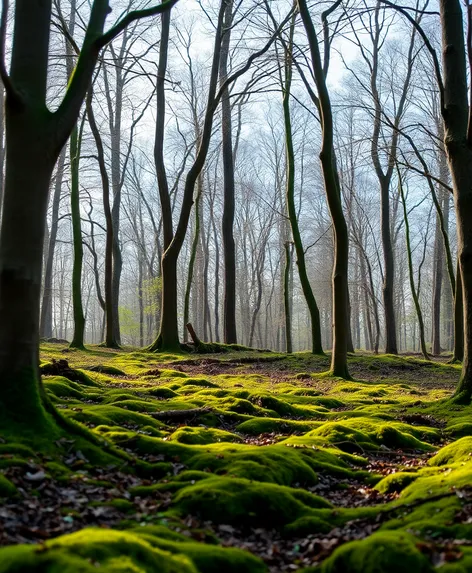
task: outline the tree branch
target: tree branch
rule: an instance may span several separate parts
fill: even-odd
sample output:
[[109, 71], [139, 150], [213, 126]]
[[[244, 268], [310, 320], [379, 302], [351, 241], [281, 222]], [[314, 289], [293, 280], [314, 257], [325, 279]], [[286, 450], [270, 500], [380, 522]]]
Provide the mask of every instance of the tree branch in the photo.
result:
[[137, 20], [153, 16], [171, 9], [179, 0], [167, 0], [156, 6], [141, 10], [137, 10], [130, 12], [108, 31], [95, 41], [95, 47], [99, 50], [109, 43], [117, 36], [131, 23]]
[[399, 12], [414, 26], [421, 37], [433, 60], [433, 64], [436, 78], [440, 94], [440, 101], [441, 113], [443, 114], [445, 110], [445, 105], [444, 86], [442, 78], [440, 63], [436, 52], [423, 29], [419, 23], [409, 14], [406, 8], [397, 5], [389, 0], [378, 0], [382, 3]]

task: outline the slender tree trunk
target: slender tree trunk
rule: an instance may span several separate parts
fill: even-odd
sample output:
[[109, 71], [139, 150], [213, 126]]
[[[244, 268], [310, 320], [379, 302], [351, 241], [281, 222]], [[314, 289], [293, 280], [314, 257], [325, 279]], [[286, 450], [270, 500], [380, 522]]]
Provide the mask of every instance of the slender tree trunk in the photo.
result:
[[306, 267], [305, 252], [302, 241], [295, 204], [295, 157], [293, 143], [290, 109], [291, 86], [292, 80], [292, 41], [295, 22], [292, 22], [290, 41], [286, 48], [285, 61], [285, 81], [283, 87], [283, 103], [287, 173], [286, 178], [286, 203], [296, 255], [296, 262], [301, 285], [311, 319], [312, 350], [313, 354], [323, 354], [320, 315], [318, 306], [308, 276]]
[[72, 280], [73, 313], [74, 321], [74, 333], [70, 346], [74, 348], [84, 349], [85, 320], [82, 301], [82, 277], [83, 255], [83, 245], [81, 224], [80, 201], [79, 176], [79, 168], [82, 132], [82, 126], [79, 133], [77, 124], [72, 131], [70, 142], [71, 178], [71, 212], [73, 235], [74, 257], [73, 263]]
[[335, 160], [333, 138], [333, 120], [330, 99], [320, 53], [316, 32], [305, 0], [298, 0], [300, 14], [307, 34], [316, 85], [318, 90], [319, 103], [322, 127], [322, 145], [320, 157], [327, 200], [333, 225], [334, 241], [334, 262], [332, 279], [333, 299], [333, 337], [331, 371], [332, 375], [347, 379], [350, 378], [347, 362], [349, 320], [348, 295], [348, 271], [349, 243], [347, 226], [342, 207], [341, 193], [335, 166]]
[[104, 346], [111, 348], [119, 348], [119, 345], [115, 337], [116, 331], [114, 327], [113, 294], [113, 246], [114, 242], [113, 237], [114, 230], [110, 200], [110, 185], [105, 163], [105, 157], [102, 140], [95, 119], [92, 106], [92, 92], [90, 92], [87, 101], [87, 111], [90, 127], [96, 144], [98, 160], [102, 184], [103, 202], [106, 225], [105, 266], [105, 304], [106, 328]]
[[390, 222], [390, 201], [389, 197], [390, 183], [385, 181], [381, 181], [381, 230], [384, 261], [384, 278], [382, 290], [385, 316], [385, 323], [386, 343], [385, 352], [388, 354], [398, 354], [396, 335], [396, 321], [394, 303], [394, 291], [395, 271], [393, 249], [391, 241]]
[[[164, 350], [169, 351], [180, 348], [178, 332], [177, 276], [177, 263], [186, 235], [193, 202], [194, 188], [199, 175], [204, 166], [210, 144], [215, 108], [221, 46], [221, 34], [225, 7], [224, 0], [222, 0], [220, 7], [216, 29], [207, 105], [200, 144], [195, 159], [186, 176], [179, 219], [175, 232], [170, 243], [164, 252], [162, 259], [162, 272], [163, 292], [160, 334], [151, 346], [149, 350]], [[171, 292], [173, 288], [175, 292]]]
[[[234, 158], [233, 154], [231, 110], [228, 87], [223, 92], [221, 103], [222, 111], [222, 135], [223, 157], [224, 191], [224, 196], [222, 226], [224, 269], [224, 299], [223, 306], [224, 340], [226, 344], [237, 343], [236, 319], [236, 256], [233, 232], [235, 204]], [[227, 0], [224, 21], [224, 29], [222, 39], [219, 74], [221, 83], [225, 80], [228, 74], [228, 62], [232, 20], [233, 0]]]
[[138, 293], [139, 315], [139, 343], [140, 347], [144, 347], [144, 303], [143, 296], [144, 298], [143, 288], [143, 263], [142, 258], [143, 257], [139, 256], [138, 265]]
[[[190, 298], [192, 287], [193, 278], [195, 266], [195, 262], [197, 254], [197, 250], [200, 238], [200, 208], [202, 193], [201, 177], [199, 177], [199, 187], [195, 203], [195, 224], [193, 242], [192, 240], [190, 259], [188, 269], [186, 288], [184, 302], [183, 334], [183, 339], [185, 343], [188, 342], [188, 333], [186, 325], [189, 323], [189, 316]], [[195, 315], [194, 319], [198, 318]]]
[[285, 257], [284, 280], [284, 298], [285, 320], [286, 344], [286, 353], [292, 353], [293, 349], [292, 338], [292, 327], [291, 304], [290, 274], [291, 270], [292, 249], [293, 245], [287, 241], [285, 244]]
[[40, 320], [40, 338], [49, 338], [53, 336], [52, 319], [53, 284], [53, 275], [54, 257], [58, 227], [60, 196], [61, 196], [65, 159], [67, 149], [65, 145], [59, 157], [56, 173], [52, 203], [51, 228], [49, 234], [49, 239], [44, 277], [44, 284]]
[[433, 263], [433, 292], [432, 315], [432, 355], [440, 355], [441, 351], [441, 307], [442, 293], [443, 277], [444, 255], [443, 243], [441, 235], [439, 218], [437, 216], [435, 233]]
[[215, 252], [215, 267], [214, 290], [215, 294], [214, 299], [214, 311], [215, 333], [215, 341], [220, 343], [220, 333], [219, 328], [220, 322], [219, 295], [220, 265], [220, 250], [213, 208], [213, 200], [210, 207], [210, 215], [212, 227]]
[[464, 357], [464, 314], [463, 291], [463, 286], [459, 260], [457, 263], [456, 282], [455, 280], [456, 287], [454, 299], [454, 344], [452, 362], [461, 362]]
[[[426, 360], [429, 360], [429, 356], [427, 352], [425, 337], [425, 331], [423, 317], [419, 301], [418, 292], [415, 285], [413, 265], [411, 250], [410, 233], [408, 215], [405, 196], [400, 172], [398, 169], [399, 185], [403, 207], [403, 211], [405, 226], [405, 232], [407, 256], [408, 261], [409, 279], [412, 295], [418, 319], [420, 340], [422, 354]], [[404, 301], [406, 297], [402, 297]], [[406, 339], [405, 341], [405, 349], [406, 347]]]
[[204, 226], [202, 223], [201, 234], [201, 241], [203, 249], [204, 262], [203, 269], [203, 301], [204, 307], [203, 311], [204, 331], [204, 340], [211, 342], [213, 338], [212, 331], [209, 297], [209, 278], [208, 280], [210, 252], [209, 251], [209, 233], [207, 234]]
[[359, 273], [359, 254], [356, 248], [355, 255], [354, 284], [353, 294], [352, 299], [353, 299], [351, 317], [351, 330], [353, 333], [353, 343], [354, 349], [361, 349], [361, 331], [360, 327], [361, 309], [359, 291], [360, 276]]

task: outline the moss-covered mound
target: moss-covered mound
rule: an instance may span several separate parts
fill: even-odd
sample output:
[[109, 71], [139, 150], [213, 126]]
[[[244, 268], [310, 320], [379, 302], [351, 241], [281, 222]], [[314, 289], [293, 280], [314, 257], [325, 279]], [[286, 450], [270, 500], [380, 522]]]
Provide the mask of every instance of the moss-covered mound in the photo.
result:
[[345, 544], [335, 551], [332, 556], [325, 561], [321, 568], [321, 573], [396, 573], [400, 571], [420, 573], [430, 573], [434, 570], [427, 557], [418, 550], [414, 538], [405, 533], [387, 532], [383, 533], [376, 533], [366, 539]]
[[236, 525], [240, 525], [260, 527], [277, 527], [290, 523], [303, 516], [311, 514], [313, 509], [330, 508], [331, 504], [319, 497], [300, 489], [289, 488], [272, 484], [261, 484], [247, 480], [222, 478], [209, 478], [179, 491], [175, 498], [175, 506], [181, 515], [191, 514], [216, 523], [230, 523]]
[[233, 549], [226, 549], [187, 542], [173, 542], [154, 536], [149, 530], [145, 532], [122, 532], [110, 530], [86, 529], [48, 542], [39, 548], [23, 545], [0, 549], [0, 573], [86, 573], [98, 570], [113, 573], [154, 573], [158, 571], [165, 573], [213, 573], [224, 569], [229, 572], [245, 571], [249, 573], [259, 573], [265, 571], [264, 565], [257, 559], [245, 552]]

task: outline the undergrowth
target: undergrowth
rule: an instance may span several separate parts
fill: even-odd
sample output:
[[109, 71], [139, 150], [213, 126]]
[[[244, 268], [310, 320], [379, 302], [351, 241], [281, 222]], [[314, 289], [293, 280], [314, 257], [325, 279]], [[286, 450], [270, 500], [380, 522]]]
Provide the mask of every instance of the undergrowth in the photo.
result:
[[[140, 351], [110, 351], [96, 347], [85, 352], [65, 349], [57, 344], [44, 344], [41, 355], [44, 387], [57, 412], [67, 424], [46, 444], [33, 444], [31, 438], [3, 431], [0, 442], [0, 494], [7, 515], [0, 538], [0, 572], [114, 571], [133, 572], [251, 572], [300, 570], [329, 572], [368, 573], [397, 571], [428, 572], [436, 568], [443, 573], [469, 571], [472, 564], [472, 435], [471, 408], [449, 403], [459, 373], [456, 365], [428, 362], [412, 357], [353, 355], [350, 366], [354, 382], [316, 375], [327, 368], [329, 358], [300, 353], [289, 356], [229, 348], [217, 355], [152, 354]], [[65, 490], [75, 499], [50, 510], [57, 518], [44, 517], [42, 527], [25, 523], [20, 511], [28, 504], [42, 503], [52, 487], [61, 500]], [[275, 556], [273, 546], [286, 549], [284, 558]], [[80, 430], [69, 440], [67, 425]], [[68, 360], [67, 368], [56, 367], [59, 360]]]

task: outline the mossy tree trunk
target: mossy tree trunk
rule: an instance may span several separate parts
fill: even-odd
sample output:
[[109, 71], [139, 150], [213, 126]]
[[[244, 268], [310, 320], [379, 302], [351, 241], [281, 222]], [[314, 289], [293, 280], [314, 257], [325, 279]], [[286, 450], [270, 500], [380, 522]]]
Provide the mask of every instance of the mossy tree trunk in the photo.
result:
[[[53, 170], [59, 154], [77, 121], [86, 92], [90, 83], [100, 49], [111, 40], [132, 20], [159, 12], [174, 3], [131, 13], [104, 35], [103, 28], [109, 9], [109, 2], [94, 2], [78, 62], [63, 99], [56, 112], [50, 112], [46, 105], [47, 80], [52, 0], [17, 0], [15, 5], [10, 74], [6, 71], [5, 61], [0, 61], [0, 74], [7, 94], [5, 110], [7, 155], [4, 204], [0, 240], [0, 379], [2, 383], [0, 398], [0, 425], [21, 426], [21, 431], [32, 431], [36, 436], [49, 430], [48, 418], [41, 402], [39, 363], [39, 315], [44, 241], [49, 188]], [[6, 30], [8, 3], [4, 3], [1, 24]], [[5, 49], [3, 36], [0, 54], [4, 57]]]
[[334, 264], [332, 278], [333, 302], [333, 338], [331, 368], [331, 374], [346, 379], [350, 378], [347, 362], [349, 319], [348, 286], [348, 265], [349, 245], [347, 225], [344, 215], [334, 152], [334, 140], [333, 119], [330, 98], [326, 83], [325, 71], [327, 67], [326, 62], [329, 62], [329, 44], [325, 43], [325, 65], [322, 63], [316, 30], [313, 24], [306, 0], [298, 0], [299, 10], [306, 33], [309, 45], [314, 77], [318, 92], [319, 108], [322, 130], [322, 144], [320, 154], [325, 190], [329, 209], [333, 225], [334, 239]]

